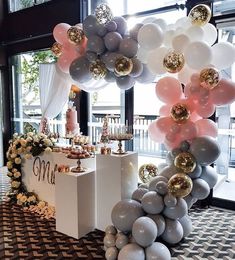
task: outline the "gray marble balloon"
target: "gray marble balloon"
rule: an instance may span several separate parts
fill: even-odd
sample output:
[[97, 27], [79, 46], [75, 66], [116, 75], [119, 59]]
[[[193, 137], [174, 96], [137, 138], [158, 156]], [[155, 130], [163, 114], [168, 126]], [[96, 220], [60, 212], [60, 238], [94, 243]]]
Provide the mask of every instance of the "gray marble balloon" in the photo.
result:
[[116, 235], [117, 233], [117, 229], [112, 225], [110, 225], [105, 228], [105, 233], [108, 234]]
[[173, 165], [171, 166], [165, 167], [159, 174], [159, 175], [164, 177], [168, 179], [169, 179], [178, 172], [177, 168]]
[[123, 248], [127, 243], [128, 245], [129, 239], [126, 235], [122, 234], [119, 234], [117, 237], [116, 242], [116, 246], [119, 250]]
[[177, 204], [175, 206], [169, 207], [165, 207], [162, 214], [171, 219], [176, 219], [181, 218], [187, 214], [188, 210], [187, 204], [183, 198], [177, 198]]
[[143, 65], [140, 60], [136, 58], [132, 58], [131, 61], [132, 59], [133, 67], [131, 73], [129, 75], [132, 77], [136, 77], [140, 76], [143, 71]]
[[103, 40], [100, 36], [96, 35], [93, 35], [89, 37], [87, 43], [87, 50], [95, 53], [100, 54], [104, 53], [105, 49], [105, 45]]
[[191, 193], [191, 195], [195, 198], [200, 200], [204, 199], [208, 196], [210, 192], [210, 188], [208, 184], [205, 180], [198, 178], [193, 180], [193, 187]]
[[172, 194], [169, 193], [165, 195], [164, 198], [164, 203], [166, 207], [172, 207], [176, 206], [177, 202], [177, 198], [172, 195]]
[[89, 62], [86, 58], [82, 56], [74, 60], [71, 64], [69, 70], [70, 75], [74, 81], [76, 81], [80, 83], [84, 83], [88, 81], [92, 78], [92, 75], [90, 74], [89, 67]]
[[119, 52], [125, 56], [129, 58], [131, 58], [135, 56], [136, 56], [138, 48], [138, 44], [137, 41], [136, 41], [131, 38], [127, 37], [127, 38], [122, 39], [119, 46]]
[[216, 141], [212, 138], [208, 136], [202, 136], [194, 139], [193, 140], [190, 146], [190, 151], [196, 159], [197, 163], [201, 164], [202, 166], [206, 166], [211, 164], [212, 163], [219, 157], [220, 153], [220, 149]]
[[137, 244], [135, 243], [132, 243], [128, 244], [121, 249], [118, 256], [118, 260], [145, 260], [145, 252], [143, 248]]
[[97, 20], [95, 16], [96, 15], [90, 15], [86, 17], [83, 22], [83, 29], [84, 33], [88, 38], [92, 35], [96, 35], [97, 29], [97, 24], [98, 26]]
[[115, 247], [111, 247], [107, 248], [105, 255], [106, 260], [116, 260], [118, 256], [118, 249]]
[[142, 207], [146, 213], [153, 214], [157, 214], [161, 212], [163, 210], [164, 206], [163, 200], [162, 196], [161, 196], [154, 191], [150, 191], [144, 195], [141, 201]]
[[140, 29], [143, 25], [143, 23], [136, 23], [138, 24], [134, 24], [136, 25], [129, 31], [130, 37], [134, 39], [135, 40], [137, 40], [138, 33]]
[[158, 194], [163, 195], [167, 194], [168, 190], [167, 183], [163, 181], [159, 181], [156, 185], [156, 190]]
[[120, 16], [117, 16], [113, 18], [113, 21], [117, 24], [117, 28], [116, 31], [122, 35], [125, 35], [127, 30], [127, 23], [126, 19]]
[[150, 218], [146, 217], [140, 217], [134, 222], [132, 230], [132, 234], [137, 244], [138, 244], [143, 247], [147, 247], [151, 245], [155, 240], [157, 236], [158, 232], [157, 226], [154, 221]]
[[140, 203], [134, 200], [129, 199], [125, 199], [125, 200], [120, 201], [114, 206], [112, 210], [111, 215], [112, 222], [117, 229], [124, 232], [128, 232], [132, 230], [132, 226], [135, 220], [140, 217], [144, 215], [144, 212]]
[[132, 195], [132, 199], [135, 200], [139, 202], [141, 202], [142, 198], [144, 195], [144, 194], [148, 192], [149, 190], [145, 188], [139, 188], [135, 190]]
[[106, 234], [103, 241], [105, 246], [108, 248], [110, 247], [114, 247], [116, 242], [116, 238], [115, 235], [111, 234]]
[[163, 181], [167, 183], [168, 181], [169, 180], [165, 177], [163, 176], [159, 176], [159, 175], [155, 177], [150, 181], [149, 186], [149, 191], [156, 191], [156, 185], [158, 182]]
[[107, 72], [104, 78], [105, 81], [109, 83], [114, 82], [116, 81], [116, 77], [114, 73], [108, 70], [107, 71]]
[[196, 204], [197, 198], [195, 198], [190, 194], [188, 195], [187, 196], [183, 198], [186, 202], [188, 207], [189, 210], [195, 202]]
[[131, 88], [135, 85], [135, 81], [134, 78], [133, 78], [129, 76], [120, 76], [122, 77], [117, 77], [116, 79], [116, 83], [119, 88], [123, 90], [127, 90]]
[[145, 249], [146, 260], [171, 260], [171, 255], [169, 249], [163, 244], [158, 242], [154, 242], [153, 244]]
[[110, 51], [117, 51], [122, 40], [122, 36], [117, 32], [109, 32], [105, 35], [104, 39], [104, 43], [106, 48]]
[[188, 174], [189, 177], [193, 179], [198, 178], [201, 176], [202, 170], [202, 166], [201, 165], [197, 163], [195, 169], [194, 168], [193, 172], [189, 173]]
[[152, 219], [155, 223], [157, 226], [158, 232], [157, 236], [163, 235], [161, 234], [164, 232], [165, 228], [165, 221], [164, 217], [160, 214], [147, 214], [146, 217], [148, 217]]
[[109, 32], [113, 32], [116, 31], [117, 27], [117, 23], [114, 21], [109, 21], [105, 26]]
[[[107, 69], [113, 72], [115, 68], [115, 63], [118, 58], [122, 56], [122, 55], [115, 52], [106, 52], [105, 54], [101, 56], [101, 60], [104, 62]], [[115, 77], [116, 79], [116, 76]]]
[[181, 218], [177, 220], [181, 223], [183, 230], [183, 237], [187, 237], [192, 231], [193, 228], [191, 219], [189, 219], [191, 218], [187, 215], [186, 215]]
[[149, 69], [148, 69], [146, 64], [143, 64], [143, 70], [140, 76], [139, 76], [135, 78], [138, 82], [143, 84], [146, 83], [146, 84], [154, 82], [154, 80], [156, 76], [156, 75], [149, 71]]
[[207, 167], [202, 167], [202, 173], [200, 177], [202, 179], [205, 181], [206, 181], [210, 188], [211, 190], [214, 187], [217, 182], [218, 178], [218, 174], [216, 172], [215, 168], [214, 168], [210, 166], [205, 166]]
[[165, 218], [166, 223], [166, 227], [161, 237], [162, 237], [163, 240], [170, 244], [177, 244], [183, 237], [183, 230], [182, 226], [178, 220], [173, 220]]

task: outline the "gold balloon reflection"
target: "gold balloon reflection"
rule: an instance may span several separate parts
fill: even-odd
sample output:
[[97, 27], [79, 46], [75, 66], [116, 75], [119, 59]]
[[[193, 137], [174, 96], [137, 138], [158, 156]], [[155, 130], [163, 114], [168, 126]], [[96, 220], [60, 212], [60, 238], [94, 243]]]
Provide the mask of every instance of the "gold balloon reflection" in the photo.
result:
[[200, 81], [200, 85], [205, 88], [209, 90], [213, 89], [214, 88], [218, 85], [220, 78], [219, 71], [217, 69], [213, 68], [204, 68], [200, 73], [199, 77]]
[[59, 57], [62, 53], [62, 45], [60, 43], [56, 42], [52, 45], [51, 49], [52, 53], [57, 57]]
[[187, 152], [183, 152], [181, 153], [180, 153], [175, 157], [174, 164], [177, 168], [181, 170], [185, 173], [189, 173], [193, 172], [196, 166], [196, 161], [192, 154]]
[[146, 183], [150, 182], [152, 178], [153, 178], [157, 175], [158, 171], [157, 167], [153, 164], [149, 163], [150, 164], [143, 164], [139, 169], [139, 176], [140, 180], [144, 183]]
[[124, 56], [122, 57], [120, 57], [116, 59], [115, 66], [115, 72], [120, 76], [125, 76], [131, 73], [133, 67], [133, 63], [132, 60]]
[[179, 123], [183, 123], [184, 122], [188, 119], [189, 119], [190, 115], [190, 112], [186, 105], [182, 103], [178, 103], [174, 105], [173, 105], [171, 109], [170, 114], [173, 120]]
[[85, 35], [82, 29], [79, 28], [75, 26], [73, 26], [68, 29], [67, 34], [69, 41], [73, 44], [78, 45], [82, 42], [85, 37]]
[[190, 177], [183, 173], [177, 173], [170, 178], [168, 182], [168, 192], [172, 194], [173, 196], [178, 197], [184, 197], [188, 195], [191, 192], [193, 185], [192, 181]]
[[180, 71], [183, 67], [185, 63], [185, 61], [184, 57], [182, 53], [179, 53], [175, 51], [169, 51], [171, 52], [167, 53], [163, 60], [163, 64], [166, 70], [171, 73], [176, 73]]
[[188, 16], [190, 19], [192, 24], [195, 25], [202, 26], [208, 23], [211, 17], [211, 12], [210, 7], [204, 4], [199, 4], [192, 8]]

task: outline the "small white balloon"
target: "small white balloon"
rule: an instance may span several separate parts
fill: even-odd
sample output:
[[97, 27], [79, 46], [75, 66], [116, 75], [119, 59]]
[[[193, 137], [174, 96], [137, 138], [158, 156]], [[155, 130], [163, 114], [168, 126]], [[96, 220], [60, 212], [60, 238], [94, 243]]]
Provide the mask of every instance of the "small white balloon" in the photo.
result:
[[105, 256], [106, 260], [116, 260], [118, 255], [118, 249], [115, 247], [109, 247], [106, 251]]
[[221, 70], [224, 69], [228, 68], [234, 63], [235, 59], [235, 49], [233, 45], [231, 43], [227, 42], [220, 42], [212, 46], [212, 55], [213, 57], [211, 62], [216, 68]]
[[182, 17], [178, 19], [175, 23], [175, 28], [182, 27], [185, 29], [186, 29], [191, 26], [191, 22], [189, 18], [186, 16], [187, 17]]
[[143, 24], [152, 23], [153, 23], [153, 21], [157, 18], [153, 17], [149, 17], [145, 18], [142, 22]]
[[185, 64], [182, 70], [178, 72], [178, 80], [182, 83], [186, 85], [189, 81], [190, 83], [190, 79], [192, 75], [192, 73], [193, 75], [196, 71], [190, 68]]
[[172, 40], [172, 46], [175, 51], [179, 52], [183, 52], [188, 45], [189, 45], [190, 41], [189, 37], [185, 34], [181, 34], [174, 36]]
[[210, 46], [206, 43], [198, 41], [197, 41], [189, 44], [186, 48], [184, 52], [184, 55], [185, 61], [190, 68], [195, 69], [201, 69], [205, 67], [207, 65], [211, 63], [212, 59], [212, 50]]
[[192, 26], [187, 29], [185, 33], [185, 34], [189, 37], [190, 41], [194, 42], [192, 41], [201, 41], [203, 39], [204, 33], [203, 29], [199, 26], [192, 25]]
[[165, 47], [161, 47], [149, 52], [147, 59], [147, 66], [150, 71], [155, 74], [162, 74], [166, 73], [166, 70], [164, 66], [163, 65], [163, 60], [165, 56], [167, 53], [168, 49]]
[[203, 41], [207, 42], [210, 46], [214, 44], [217, 38], [217, 30], [215, 26], [210, 23], [207, 23], [206, 25], [202, 27], [202, 28], [204, 32]]
[[160, 25], [160, 29], [161, 28], [163, 32], [165, 32], [167, 28], [167, 24], [164, 19], [158, 18], [160, 19], [155, 19], [152, 21], [153, 23], [158, 25], [159, 27]]
[[169, 29], [165, 32], [164, 36], [164, 40], [163, 41], [164, 45], [168, 47], [172, 47], [172, 40], [175, 35], [175, 31], [174, 29], [170, 29], [169, 31]]
[[137, 53], [137, 57], [141, 62], [145, 64], [147, 63], [147, 59], [149, 51], [143, 48], [139, 47]]

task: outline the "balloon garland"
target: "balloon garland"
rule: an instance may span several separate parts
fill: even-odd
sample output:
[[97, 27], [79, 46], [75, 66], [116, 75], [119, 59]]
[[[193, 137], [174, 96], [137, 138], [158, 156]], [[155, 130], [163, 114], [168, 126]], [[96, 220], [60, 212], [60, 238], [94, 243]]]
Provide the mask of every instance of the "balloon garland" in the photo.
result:
[[220, 70], [230, 67], [235, 62], [235, 49], [231, 43], [221, 42], [214, 44], [217, 38], [217, 30], [209, 21], [211, 17], [211, 10], [207, 5], [199, 4], [192, 9], [187, 17], [178, 19], [174, 25], [169, 25], [162, 19], [154, 19], [149, 22], [138, 23], [128, 33], [126, 20], [122, 17], [113, 17], [111, 10], [107, 5], [102, 4], [97, 7], [94, 15], [88, 15], [81, 26], [71, 27], [67, 24], [60, 24], [56, 26], [53, 33], [57, 42], [53, 45], [52, 50], [58, 57], [58, 65], [62, 71], [69, 73], [71, 77], [83, 90], [92, 91], [104, 87], [106, 83], [115, 82], [120, 89], [126, 90], [134, 86], [135, 82], [144, 83], [152, 83], [156, 76], [164, 76], [157, 82], [155, 90], [156, 95], [164, 104], [159, 110], [160, 117], [149, 125], [149, 134], [152, 140], [164, 144], [169, 151], [165, 163], [153, 174], [152, 170], [148, 170], [149, 176], [145, 172], [146, 165], [141, 171], [142, 178], [147, 181], [134, 191], [131, 199], [119, 201], [113, 208], [111, 216], [113, 225], [106, 228], [104, 240], [105, 256], [107, 260], [127, 260], [162, 259], [167, 260], [171, 258], [169, 250], [164, 244], [156, 242], [159, 238], [169, 244], [176, 244], [183, 238], [189, 235], [192, 229], [192, 224], [188, 214], [188, 209], [198, 200], [206, 198], [217, 181], [217, 173], [210, 165], [219, 157], [220, 149], [215, 139], [218, 131], [215, 123], [207, 118], [214, 114], [216, 106], [231, 104], [235, 99], [235, 83], [221, 77]]

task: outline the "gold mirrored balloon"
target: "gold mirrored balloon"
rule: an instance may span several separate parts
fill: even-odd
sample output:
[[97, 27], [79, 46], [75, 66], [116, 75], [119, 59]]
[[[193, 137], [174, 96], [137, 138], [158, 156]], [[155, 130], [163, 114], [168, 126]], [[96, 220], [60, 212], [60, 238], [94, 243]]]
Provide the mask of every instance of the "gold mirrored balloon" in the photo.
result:
[[84, 31], [82, 29], [75, 26], [73, 26], [69, 28], [67, 32], [67, 36], [69, 40], [72, 44], [78, 45], [84, 40], [85, 36]]
[[187, 175], [183, 173], [177, 173], [170, 178], [168, 182], [168, 192], [172, 194], [173, 196], [178, 197], [184, 197], [188, 195], [191, 191], [193, 186], [193, 183], [190, 177]]
[[170, 114], [173, 120], [179, 123], [183, 123], [186, 122], [187, 118], [188, 120], [190, 116], [190, 112], [186, 105], [182, 103], [178, 103], [174, 105], [173, 105], [171, 109]]
[[57, 57], [59, 57], [62, 53], [62, 45], [60, 43], [56, 42], [52, 45], [51, 49], [52, 53]]
[[174, 51], [169, 51], [165, 56], [163, 60], [163, 64], [166, 70], [171, 73], [176, 73], [180, 71], [183, 67], [185, 63], [184, 55], [181, 53]]
[[181, 152], [183, 153], [180, 153], [175, 157], [174, 164], [177, 168], [181, 170], [185, 173], [189, 173], [193, 172], [196, 166], [196, 161], [194, 157], [191, 153], [185, 152]]
[[122, 57], [120, 57], [116, 59], [115, 65], [115, 69], [114, 71], [120, 76], [125, 76], [131, 73], [133, 67], [133, 63], [132, 60], [124, 56]]
[[98, 23], [106, 25], [104, 24], [106, 24], [113, 19], [113, 15], [111, 10], [109, 6], [105, 4], [101, 4], [97, 6], [95, 10], [95, 15]]
[[139, 176], [140, 180], [144, 183], [147, 183], [151, 181], [151, 179], [152, 179], [157, 175], [158, 171], [157, 167], [153, 164], [143, 164], [139, 169]]
[[91, 75], [92, 73], [93, 78], [97, 80], [101, 79], [105, 77], [107, 73], [107, 69], [104, 63], [100, 60], [96, 60], [95, 62], [91, 63], [89, 68]]
[[192, 8], [188, 16], [190, 19], [192, 24], [195, 25], [202, 26], [208, 23], [211, 17], [211, 11], [208, 5], [203, 4], [199, 4]]
[[206, 68], [201, 71], [199, 76], [200, 82], [200, 84], [202, 87], [207, 89], [210, 90], [214, 88], [218, 85], [220, 79], [220, 75], [217, 69], [213, 68]]

